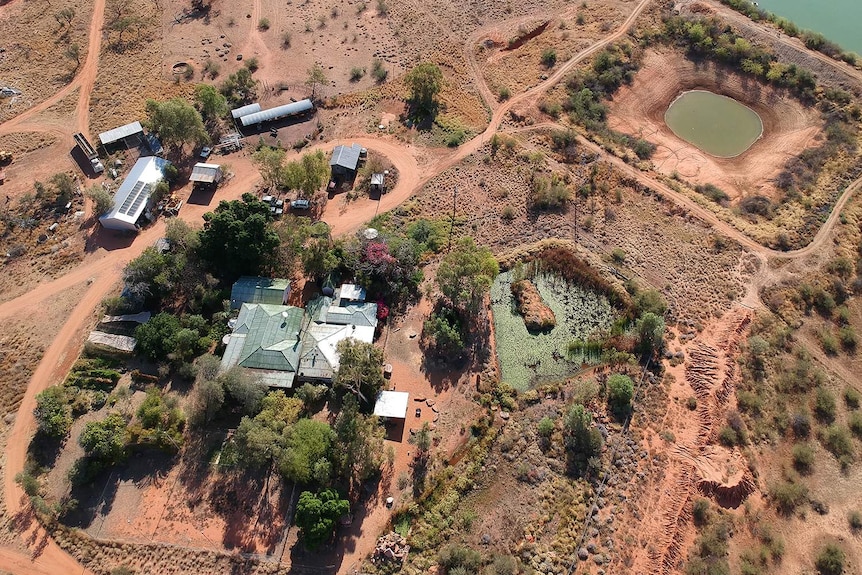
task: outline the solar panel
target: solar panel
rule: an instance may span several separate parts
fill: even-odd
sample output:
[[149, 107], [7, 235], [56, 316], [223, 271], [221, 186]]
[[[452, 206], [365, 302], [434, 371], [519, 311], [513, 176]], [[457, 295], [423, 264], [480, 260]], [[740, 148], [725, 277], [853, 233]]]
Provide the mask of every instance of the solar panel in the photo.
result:
[[149, 197], [150, 184], [143, 182], [137, 182], [123, 203], [118, 213], [125, 215], [131, 215], [137, 212], [142, 203]]

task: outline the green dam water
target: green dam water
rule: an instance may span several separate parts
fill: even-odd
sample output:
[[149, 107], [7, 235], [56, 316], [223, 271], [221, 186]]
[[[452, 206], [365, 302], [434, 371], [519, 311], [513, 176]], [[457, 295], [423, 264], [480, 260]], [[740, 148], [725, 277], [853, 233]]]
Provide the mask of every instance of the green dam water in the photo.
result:
[[670, 106], [665, 115], [665, 122], [677, 136], [711, 155], [719, 157], [733, 157], [747, 151], [762, 134], [763, 126], [761, 119], [757, 113], [731, 98], [706, 91], [695, 90], [682, 93]]
[[792, 21], [801, 28], [819, 32], [832, 41], [838, 44], [845, 50], [851, 51], [862, 54], [862, 33], [860, 33], [860, 24], [862, 24], [862, 0], [758, 0], [758, 6], [763, 9]]

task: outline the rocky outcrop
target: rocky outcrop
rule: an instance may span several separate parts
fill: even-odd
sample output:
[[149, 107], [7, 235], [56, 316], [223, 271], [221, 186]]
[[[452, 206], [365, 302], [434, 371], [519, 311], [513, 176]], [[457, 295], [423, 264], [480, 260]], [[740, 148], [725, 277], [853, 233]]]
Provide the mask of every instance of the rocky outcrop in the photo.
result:
[[406, 539], [397, 533], [393, 531], [382, 536], [378, 539], [372, 559], [374, 563], [393, 563], [401, 564], [404, 560], [409, 552], [410, 548], [406, 543]]
[[533, 331], [547, 331], [556, 326], [556, 320], [554, 312], [543, 302], [542, 298], [535, 285], [530, 281], [525, 279], [511, 284], [511, 291], [515, 295], [518, 309], [524, 319], [525, 324], [528, 330]]

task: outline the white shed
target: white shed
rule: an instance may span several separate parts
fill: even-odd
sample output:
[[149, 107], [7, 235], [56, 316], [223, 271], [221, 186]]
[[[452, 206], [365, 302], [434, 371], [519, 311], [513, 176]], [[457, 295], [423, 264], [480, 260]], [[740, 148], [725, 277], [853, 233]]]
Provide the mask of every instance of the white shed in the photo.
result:
[[138, 227], [137, 223], [147, 206], [150, 195], [159, 181], [163, 179], [163, 169], [169, 164], [167, 160], [154, 156], [140, 158], [134, 165], [114, 196], [114, 204], [111, 210], [99, 218], [100, 223], [107, 229], [136, 231]]
[[408, 407], [409, 393], [396, 391], [380, 391], [377, 396], [373, 414], [383, 419], [406, 419]]
[[220, 165], [205, 163], [196, 163], [193, 168], [190, 178], [190, 181], [194, 182], [209, 183], [219, 183], [222, 177], [222, 171]]

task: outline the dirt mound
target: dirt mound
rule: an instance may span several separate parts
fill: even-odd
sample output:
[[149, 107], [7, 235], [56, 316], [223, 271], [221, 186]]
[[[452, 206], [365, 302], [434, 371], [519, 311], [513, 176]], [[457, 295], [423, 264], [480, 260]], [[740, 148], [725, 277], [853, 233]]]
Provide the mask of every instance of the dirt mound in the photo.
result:
[[721, 506], [727, 508], [737, 508], [757, 487], [755, 481], [744, 460], [738, 451], [731, 451], [721, 446], [708, 446], [695, 461], [695, 466], [697, 470], [697, 489], [704, 495], [712, 498]]
[[[621, 89], [610, 106], [609, 125], [614, 129], [644, 138], [658, 146], [652, 160], [659, 171], [669, 175], [675, 173], [697, 184], [713, 184], [725, 191], [733, 201], [753, 195], [777, 196], [774, 180], [790, 157], [795, 156], [814, 143], [821, 130], [819, 113], [814, 108], [808, 108], [784, 93], [710, 62], [695, 62], [672, 50], [648, 51], [641, 69], [630, 86]], [[707, 90], [736, 99], [758, 113], [763, 122], [763, 135], [749, 150], [734, 158], [721, 158], [710, 156], [676, 136], [665, 123], [664, 116], [669, 105], [683, 92], [696, 89]]]
[[511, 290], [516, 298], [518, 309], [524, 319], [525, 324], [528, 330], [533, 331], [544, 331], [549, 330], [556, 326], [556, 320], [554, 312], [544, 303], [540, 294], [534, 284], [528, 280], [521, 280], [511, 285]]

